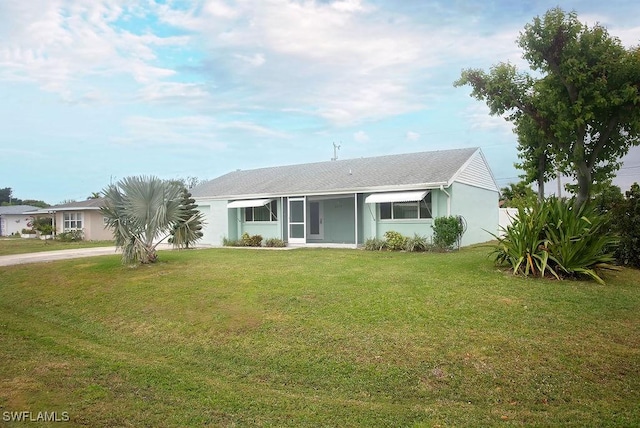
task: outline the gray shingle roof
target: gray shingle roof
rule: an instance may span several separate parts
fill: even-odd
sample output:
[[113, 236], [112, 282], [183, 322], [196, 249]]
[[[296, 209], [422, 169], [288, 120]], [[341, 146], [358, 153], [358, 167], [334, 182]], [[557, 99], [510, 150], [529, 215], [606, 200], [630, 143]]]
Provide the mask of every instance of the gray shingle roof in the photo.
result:
[[48, 209], [76, 209], [99, 208], [104, 205], [104, 198], [100, 197], [102, 198], [82, 200], [84, 201], [71, 202], [63, 204], [55, 205]]
[[477, 148], [457, 149], [383, 156], [274, 167], [232, 172], [201, 184], [190, 190], [194, 197], [228, 198], [251, 197], [261, 195], [276, 196], [363, 191], [396, 186], [400, 188], [418, 185], [433, 186], [448, 183], [456, 173], [477, 152]]
[[14, 206], [0, 206], [0, 215], [18, 215], [23, 214], [26, 212], [37, 210], [40, 208], [29, 205], [16, 205]]
[[99, 210], [104, 204], [104, 197], [94, 199], [90, 199], [51, 206], [47, 208], [42, 209], [38, 209], [38, 213], [48, 213], [52, 211], [70, 211], [93, 210]]

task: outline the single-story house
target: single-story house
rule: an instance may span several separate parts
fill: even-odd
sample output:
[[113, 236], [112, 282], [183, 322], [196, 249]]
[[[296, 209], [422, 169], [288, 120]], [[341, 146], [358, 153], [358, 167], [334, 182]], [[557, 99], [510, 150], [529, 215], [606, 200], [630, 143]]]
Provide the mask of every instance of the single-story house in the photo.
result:
[[77, 202], [72, 202], [53, 206], [35, 211], [32, 215], [37, 216], [47, 216], [53, 218], [53, 224], [56, 234], [77, 230], [82, 231], [84, 240], [110, 240], [114, 239], [112, 230], [106, 227], [104, 217], [99, 209], [104, 203], [104, 198], [98, 198], [96, 199], [89, 199]]
[[30, 223], [32, 219], [30, 211], [38, 210], [39, 207], [28, 205], [16, 205], [12, 206], [0, 206], [0, 236], [8, 236], [15, 233], [20, 234], [23, 229], [31, 229]]
[[224, 239], [237, 240], [245, 233], [262, 235], [264, 239], [277, 238], [292, 244], [346, 244], [350, 246], [362, 245], [368, 238], [383, 238], [386, 231], [394, 230], [406, 236], [432, 236], [433, 219], [442, 216], [459, 216], [467, 227], [460, 244], [468, 245], [493, 239], [490, 233], [498, 232], [498, 208], [499, 190], [484, 156], [479, 148], [458, 149], [394, 155], [235, 171], [196, 186], [191, 192], [205, 218], [202, 244], [220, 245]]

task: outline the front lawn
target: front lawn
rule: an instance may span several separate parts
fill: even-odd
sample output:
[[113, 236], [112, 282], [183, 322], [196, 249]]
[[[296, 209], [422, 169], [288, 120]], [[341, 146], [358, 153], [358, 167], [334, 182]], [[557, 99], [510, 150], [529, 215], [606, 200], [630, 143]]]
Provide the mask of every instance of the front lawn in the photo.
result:
[[122, 267], [118, 255], [1, 268], [0, 284], [0, 412], [67, 412], [72, 426], [112, 427], [117, 426], [418, 426], [640, 426], [640, 271], [627, 269], [605, 275], [606, 287], [590, 282], [520, 279], [494, 268], [485, 248], [478, 247], [451, 254], [395, 253], [315, 249], [276, 251], [217, 249], [163, 252], [158, 264], [134, 268]]
[[89, 241], [67, 242], [63, 242], [56, 240], [47, 240], [18, 238], [2, 238], [0, 241], [0, 256], [16, 254], [21, 254], [46, 251], [70, 249], [95, 247], [114, 246], [114, 241]]

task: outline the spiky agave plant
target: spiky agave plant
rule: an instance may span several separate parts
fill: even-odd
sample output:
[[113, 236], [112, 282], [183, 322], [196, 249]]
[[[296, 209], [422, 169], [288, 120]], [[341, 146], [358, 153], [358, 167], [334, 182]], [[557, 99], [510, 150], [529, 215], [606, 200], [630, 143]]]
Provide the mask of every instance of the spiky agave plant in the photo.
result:
[[105, 205], [101, 209], [106, 221], [106, 225], [113, 230], [116, 245], [122, 249], [122, 260], [124, 264], [143, 263], [154, 263], [157, 258], [157, 246], [169, 236], [174, 224], [179, 221], [182, 213], [180, 200], [181, 192], [181, 187], [175, 183], [164, 181], [152, 176], [135, 176], [125, 178], [103, 190], [105, 197]]
[[519, 208], [518, 215], [512, 224], [504, 230], [504, 236], [497, 237], [498, 243], [494, 251], [497, 264], [506, 263], [512, 265], [514, 274], [545, 276], [547, 272], [558, 278], [562, 276], [576, 276], [585, 275], [600, 283], [604, 283], [596, 270], [617, 268], [611, 264], [615, 259], [606, 250], [616, 243], [617, 238], [608, 233], [606, 225], [607, 219], [596, 212], [593, 207], [585, 204], [576, 208], [574, 201], [551, 197], [527, 208]]

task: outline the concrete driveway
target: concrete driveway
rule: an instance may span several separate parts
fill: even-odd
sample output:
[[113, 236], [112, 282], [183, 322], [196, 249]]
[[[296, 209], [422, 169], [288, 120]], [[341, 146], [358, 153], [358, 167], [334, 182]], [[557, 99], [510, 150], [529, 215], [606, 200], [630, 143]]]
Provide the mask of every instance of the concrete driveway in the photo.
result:
[[[120, 254], [114, 245], [107, 247], [81, 248], [76, 249], [58, 250], [4, 256], [0, 256], [0, 266], [6, 266], [42, 262], [46, 262], [59, 260], [80, 258], [105, 255]], [[156, 248], [158, 251], [163, 250], [173, 250], [173, 245], [162, 242]]]
[[46, 251], [34, 253], [19, 254], [13, 255], [0, 256], [0, 266], [5, 266], [32, 263], [41, 262], [46, 262], [58, 260], [79, 258], [106, 255], [116, 254], [116, 246], [106, 247], [85, 248], [61, 250]]

